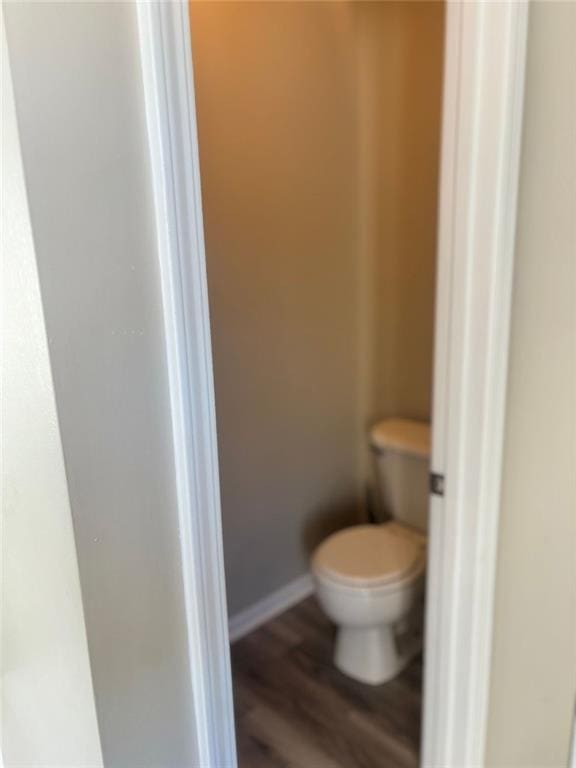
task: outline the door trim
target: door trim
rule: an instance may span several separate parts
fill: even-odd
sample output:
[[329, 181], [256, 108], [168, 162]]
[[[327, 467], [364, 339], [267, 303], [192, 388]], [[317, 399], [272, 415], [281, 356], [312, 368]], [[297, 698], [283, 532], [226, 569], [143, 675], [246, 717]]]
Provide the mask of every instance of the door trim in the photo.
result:
[[528, 3], [509, 0], [498, 4], [483, 0], [474, 3], [449, 2], [447, 8], [439, 225], [437, 302], [435, 340], [432, 471], [445, 476], [444, 496], [431, 496], [430, 511], [424, 717], [422, 764], [426, 766], [483, 766], [487, 728], [505, 407], [519, 165], [521, 144]]
[[[528, 0], [480, 1], [475, 3], [447, 2], [435, 356], [433, 470], [447, 478], [444, 497], [432, 496], [429, 552], [424, 713], [423, 766], [482, 766], [486, 735], [491, 657], [493, 600], [496, 562], [517, 191], [521, 136]], [[194, 692], [194, 722], [200, 765], [234, 768], [236, 761], [221, 529], [213, 380], [188, 3], [138, 2], [139, 31], [162, 287], [189, 646], [191, 684]]]
[[176, 2], [141, 2], [137, 4], [140, 45], [161, 280], [180, 533], [182, 570], [185, 600], [191, 684], [194, 700], [194, 722], [199, 766], [235, 767], [236, 755], [223, 556], [213, 375], [194, 90], [188, 4]]

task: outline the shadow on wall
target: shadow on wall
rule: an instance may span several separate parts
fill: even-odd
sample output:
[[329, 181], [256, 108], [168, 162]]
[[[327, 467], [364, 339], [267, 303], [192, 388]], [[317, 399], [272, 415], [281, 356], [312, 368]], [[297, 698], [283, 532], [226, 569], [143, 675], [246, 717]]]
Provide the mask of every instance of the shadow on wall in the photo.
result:
[[316, 547], [331, 534], [344, 528], [359, 524], [362, 520], [362, 515], [356, 498], [352, 497], [332, 504], [321, 506], [314, 510], [308, 519], [304, 522], [302, 530], [302, 546], [307, 558], [311, 556]]

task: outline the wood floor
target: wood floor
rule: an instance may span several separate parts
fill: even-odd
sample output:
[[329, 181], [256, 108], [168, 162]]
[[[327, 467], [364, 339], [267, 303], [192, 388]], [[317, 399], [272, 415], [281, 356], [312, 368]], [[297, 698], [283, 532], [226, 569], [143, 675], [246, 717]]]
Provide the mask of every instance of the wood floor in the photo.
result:
[[340, 673], [332, 664], [333, 629], [320, 611], [312, 597], [232, 645], [232, 659], [239, 768], [417, 768], [420, 735], [422, 660], [418, 658], [397, 678], [385, 685], [374, 687], [357, 683]]

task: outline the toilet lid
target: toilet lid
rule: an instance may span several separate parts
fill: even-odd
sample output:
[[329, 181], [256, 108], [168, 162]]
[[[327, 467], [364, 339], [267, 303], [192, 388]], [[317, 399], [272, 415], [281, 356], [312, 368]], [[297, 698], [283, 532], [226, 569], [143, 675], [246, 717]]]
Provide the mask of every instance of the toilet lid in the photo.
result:
[[313, 557], [313, 568], [334, 580], [357, 586], [374, 586], [401, 580], [409, 574], [424, 556], [424, 546], [421, 538], [411, 534], [392, 523], [380, 525], [360, 525], [345, 529], [330, 536], [320, 545]]

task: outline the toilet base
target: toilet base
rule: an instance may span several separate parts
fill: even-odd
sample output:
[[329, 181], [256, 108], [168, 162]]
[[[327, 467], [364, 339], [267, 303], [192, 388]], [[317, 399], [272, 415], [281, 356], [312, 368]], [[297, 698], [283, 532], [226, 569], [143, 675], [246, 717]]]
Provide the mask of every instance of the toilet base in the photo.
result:
[[336, 636], [335, 664], [340, 671], [352, 678], [371, 685], [379, 685], [389, 681], [398, 675], [422, 649], [422, 635], [411, 633], [411, 637], [399, 642], [391, 624], [377, 627], [340, 627]]

